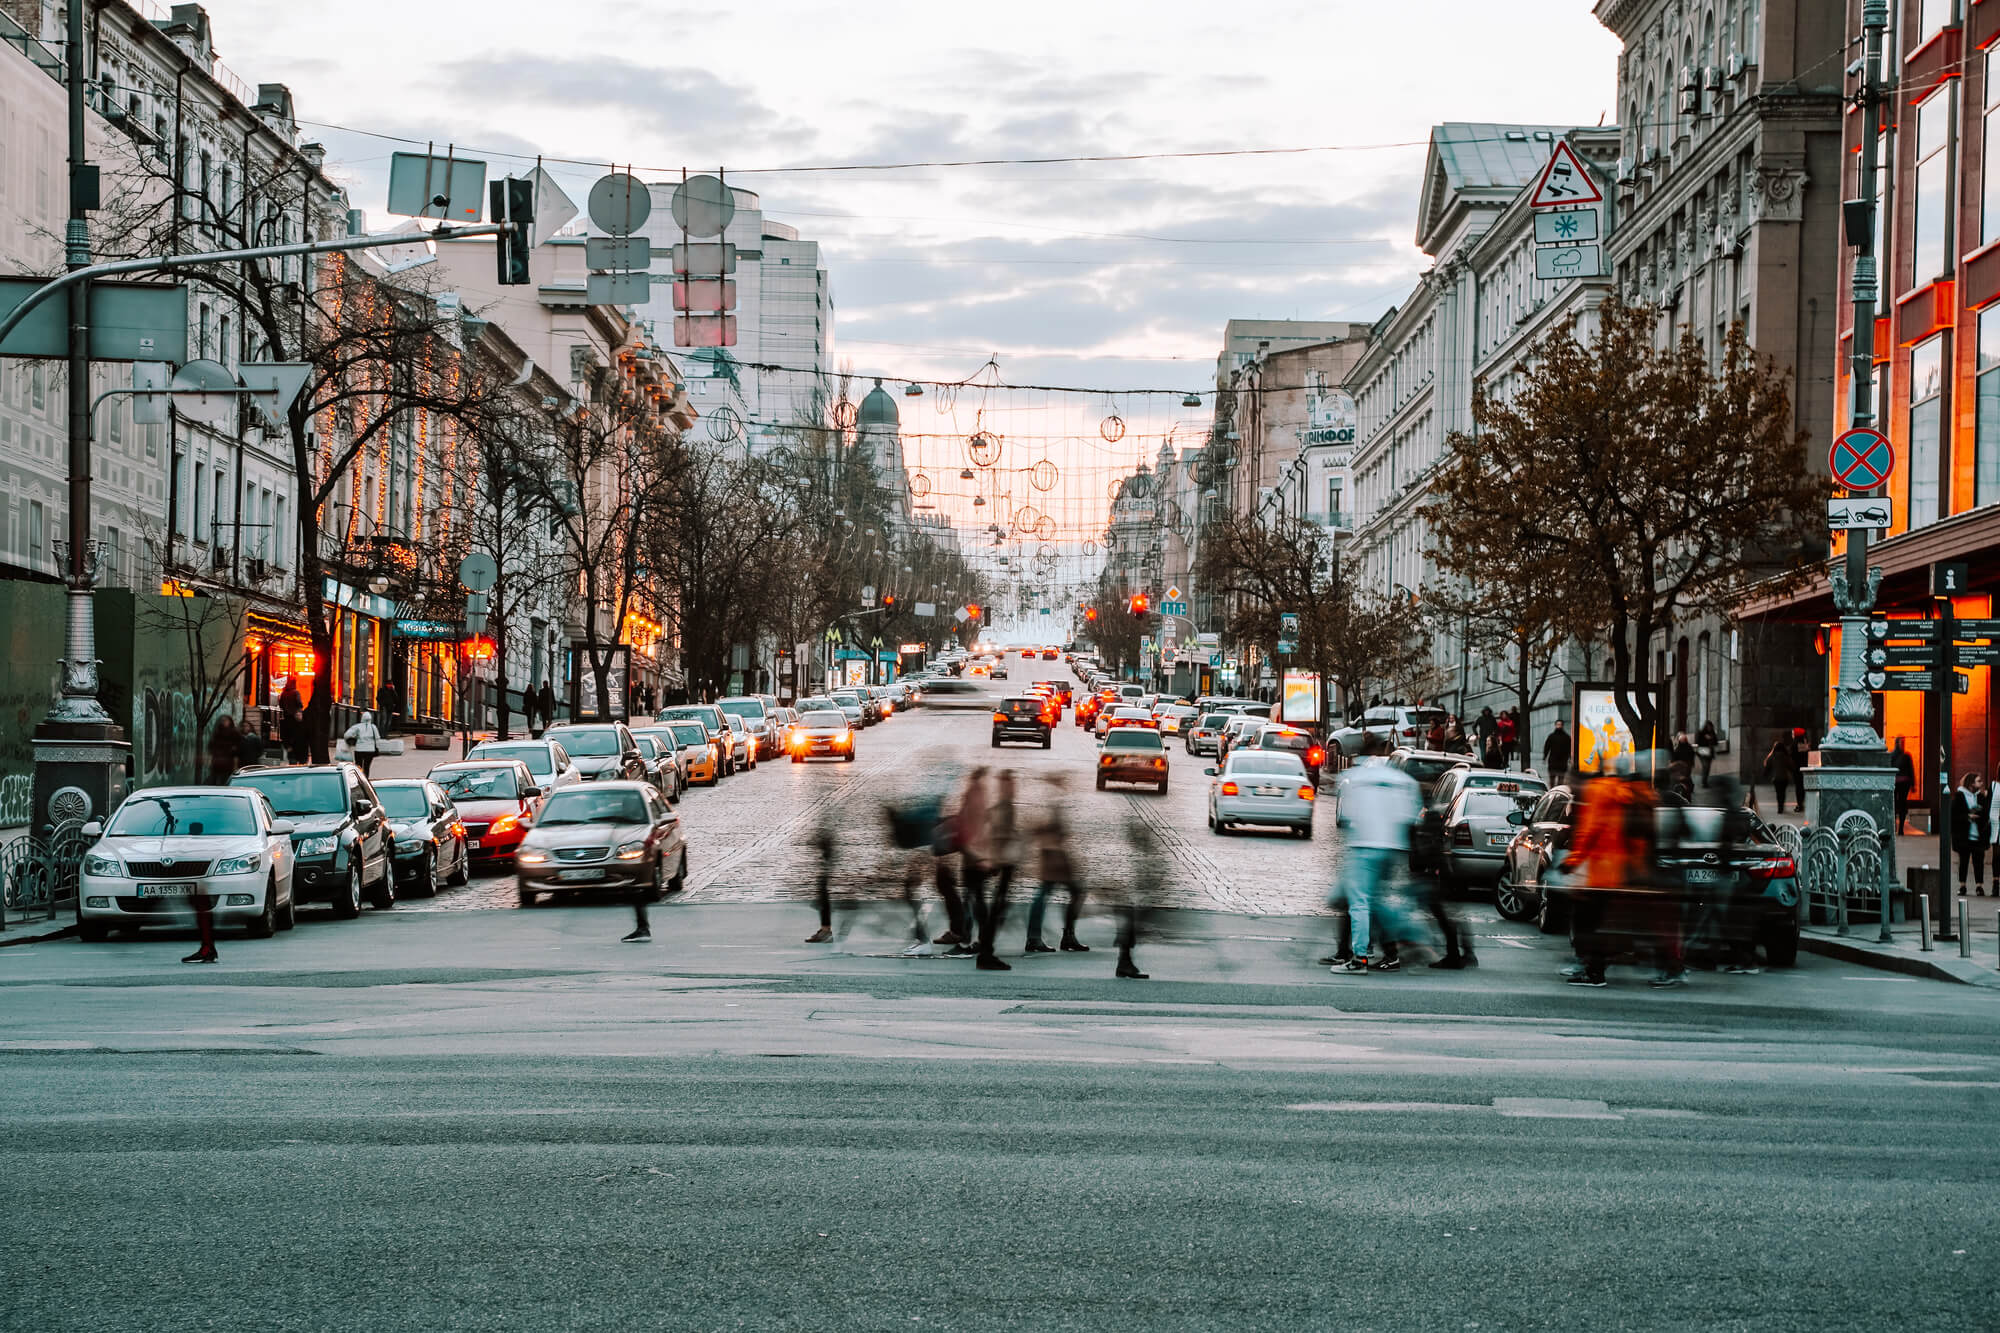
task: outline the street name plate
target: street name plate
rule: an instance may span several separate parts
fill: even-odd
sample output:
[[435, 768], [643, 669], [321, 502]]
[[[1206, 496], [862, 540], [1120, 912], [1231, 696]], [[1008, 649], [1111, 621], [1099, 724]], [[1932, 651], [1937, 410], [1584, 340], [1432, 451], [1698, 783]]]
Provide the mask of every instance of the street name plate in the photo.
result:
[[1896, 619], [1878, 618], [1870, 621], [1869, 637], [1878, 640], [1886, 639], [1919, 640], [1930, 641], [1936, 638], [1938, 622], [1926, 619]]
[[1916, 671], [1869, 672], [1869, 682], [1872, 689], [1895, 691], [1928, 691], [1935, 686], [1935, 672], [1930, 670], [1914, 670]]
[[1985, 667], [2000, 666], [2000, 644], [1961, 644], [1954, 645], [1955, 665], [1963, 667]]
[[2000, 619], [1963, 619], [1955, 622], [1954, 627], [1955, 637], [1962, 640], [1993, 639], [2000, 639]]
[[591, 236], [586, 238], [586, 267], [593, 270], [639, 270], [649, 268], [651, 260], [651, 240], [644, 236]]

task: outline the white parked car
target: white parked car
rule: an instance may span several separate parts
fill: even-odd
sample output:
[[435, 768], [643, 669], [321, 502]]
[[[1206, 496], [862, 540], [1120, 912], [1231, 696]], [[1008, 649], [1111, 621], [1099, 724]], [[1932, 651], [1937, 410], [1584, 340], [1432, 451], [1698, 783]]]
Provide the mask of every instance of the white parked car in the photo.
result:
[[1373, 734], [1382, 738], [1390, 748], [1422, 748], [1431, 725], [1446, 718], [1443, 710], [1431, 707], [1391, 706], [1383, 705], [1367, 709], [1358, 725], [1347, 725], [1334, 730], [1329, 738], [1332, 746], [1348, 756], [1360, 754], [1365, 734]]
[[128, 796], [105, 824], [87, 823], [83, 832], [98, 839], [83, 858], [78, 889], [78, 933], [86, 941], [102, 941], [112, 929], [134, 929], [149, 925], [184, 926], [190, 918], [192, 899], [204, 895], [212, 901], [216, 926], [243, 925], [251, 936], [261, 938], [294, 925], [292, 824], [278, 818], [263, 793], [254, 789], [199, 786], [149, 788]]
[[1220, 767], [1203, 770], [1209, 776], [1208, 823], [1217, 835], [1225, 835], [1239, 824], [1285, 826], [1304, 838], [1312, 837], [1315, 791], [1301, 760], [1290, 752], [1246, 748], [1232, 751]]

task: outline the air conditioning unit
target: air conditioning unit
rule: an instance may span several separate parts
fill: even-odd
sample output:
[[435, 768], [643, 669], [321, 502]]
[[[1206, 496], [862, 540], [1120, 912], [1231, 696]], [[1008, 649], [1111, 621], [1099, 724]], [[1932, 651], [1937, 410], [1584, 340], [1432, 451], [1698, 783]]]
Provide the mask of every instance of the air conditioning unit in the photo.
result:
[[260, 582], [267, 576], [267, 563], [262, 557], [250, 557], [246, 563], [246, 576], [250, 582]]
[[1723, 86], [1723, 75], [1720, 67], [1711, 65], [1704, 68], [1703, 73], [1703, 86], [1710, 91], [1720, 91]]
[[1727, 77], [1733, 81], [1739, 81], [1746, 77], [1749, 71], [1756, 66], [1744, 54], [1733, 54], [1730, 59], [1727, 68]]
[[1616, 164], [1615, 179], [1618, 184], [1626, 185], [1636, 182], [1637, 165], [1634, 159], [1629, 157], [1621, 157]]
[[211, 568], [219, 570], [228, 568], [231, 562], [231, 549], [217, 545], [211, 548]]

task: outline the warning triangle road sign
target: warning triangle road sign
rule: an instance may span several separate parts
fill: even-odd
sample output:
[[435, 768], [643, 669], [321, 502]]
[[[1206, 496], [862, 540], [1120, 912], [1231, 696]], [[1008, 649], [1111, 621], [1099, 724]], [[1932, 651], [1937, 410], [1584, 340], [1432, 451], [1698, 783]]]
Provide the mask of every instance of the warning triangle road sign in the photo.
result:
[[1602, 202], [1603, 196], [1587, 168], [1567, 142], [1558, 140], [1547, 164], [1537, 181], [1529, 202], [1531, 208], [1542, 208], [1581, 205]]

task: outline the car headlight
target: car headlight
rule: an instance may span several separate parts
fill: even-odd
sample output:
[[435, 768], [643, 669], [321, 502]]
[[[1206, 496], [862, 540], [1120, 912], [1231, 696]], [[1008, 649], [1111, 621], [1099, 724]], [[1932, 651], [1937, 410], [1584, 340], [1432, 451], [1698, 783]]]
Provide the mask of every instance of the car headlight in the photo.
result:
[[643, 840], [636, 840], [619, 845], [616, 850], [617, 859], [628, 860], [635, 860], [643, 857], [647, 849], [647, 842]]
[[261, 854], [250, 854], [224, 859], [216, 862], [211, 868], [210, 873], [216, 875], [247, 874], [259, 871], [262, 867]]
[[397, 852], [418, 852], [426, 845], [426, 838], [416, 835], [395, 838], [394, 847]]
[[302, 857], [311, 857], [332, 855], [338, 842], [337, 835], [331, 834], [310, 835], [296, 840], [294, 845], [295, 855]]
[[121, 876], [125, 873], [122, 864], [117, 858], [93, 854], [86, 855], [83, 866], [84, 873], [97, 876]]
[[517, 861], [526, 864], [538, 864], [545, 863], [548, 859], [547, 853], [525, 849], [517, 852]]

